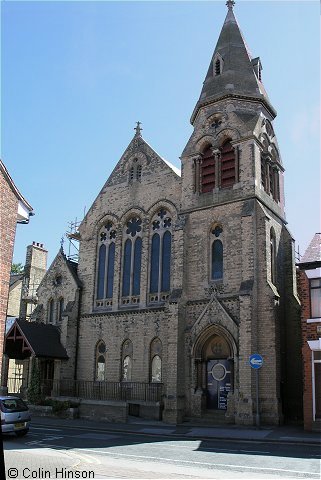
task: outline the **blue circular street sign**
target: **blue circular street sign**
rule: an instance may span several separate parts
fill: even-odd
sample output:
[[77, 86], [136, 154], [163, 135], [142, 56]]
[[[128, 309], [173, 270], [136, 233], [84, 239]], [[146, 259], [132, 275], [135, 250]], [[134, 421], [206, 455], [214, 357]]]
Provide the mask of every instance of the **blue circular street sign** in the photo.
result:
[[249, 363], [252, 368], [257, 369], [261, 368], [263, 364], [263, 358], [261, 355], [257, 354], [252, 354], [249, 358]]

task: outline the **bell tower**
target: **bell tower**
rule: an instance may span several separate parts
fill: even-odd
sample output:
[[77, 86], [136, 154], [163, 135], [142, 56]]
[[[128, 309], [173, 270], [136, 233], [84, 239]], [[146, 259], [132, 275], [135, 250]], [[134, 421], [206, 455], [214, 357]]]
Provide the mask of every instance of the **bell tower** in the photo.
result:
[[249, 50], [234, 14], [234, 1], [229, 0], [226, 4], [228, 11], [203, 84], [200, 96], [192, 113], [191, 122], [194, 130], [182, 154], [183, 208], [191, 208], [206, 205], [215, 205], [248, 198], [258, 198], [279, 216], [284, 219], [283, 177], [283, 168], [273, 125], [276, 112], [270, 102], [263, 84], [262, 75], [262, 64], [259, 57], [252, 58]]
[[[262, 64], [259, 57], [252, 58], [234, 13], [234, 1], [230, 0], [226, 3], [228, 11], [197, 102], [191, 117], [193, 132], [182, 154], [182, 212], [187, 218], [185, 244], [187, 261], [184, 265], [184, 291], [188, 302], [186, 310], [188, 321], [186, 329], [191, 350], [185, 353], [192, 357], [190, 378], [194, 382], [190, 389], [191, 415], [202, 416], [208, 408], [225, 410], [225, 418], [239, 424], [253, 424], [255, 420], [255, 378], [249, 365], [249, 357], [254, 353], [262, 354], [265, 363], [260, 374], [260, 398], [262, 421], [269, 424], [279, 424], [285, 415], [289, 417], [300, 409], [301, 395], [299, 390], [301, 370], [300, 358], [299, 305], [297, 298], [292, 236], [287, 229], [284, 210], [283, 167], [273, 124], [276, 114], [263, 85]], [[213, 361], [230, 371], [229, 391], [224, 400], [217, 405], [210, 401]], [[230, 346], [230, 355], [218, 358], [212, 350], [209, 355], [204, 355], [206, 345], [211, 345], [216, 338], [225, 339]], [[191, 328], [191, 318], [197, 319]]]

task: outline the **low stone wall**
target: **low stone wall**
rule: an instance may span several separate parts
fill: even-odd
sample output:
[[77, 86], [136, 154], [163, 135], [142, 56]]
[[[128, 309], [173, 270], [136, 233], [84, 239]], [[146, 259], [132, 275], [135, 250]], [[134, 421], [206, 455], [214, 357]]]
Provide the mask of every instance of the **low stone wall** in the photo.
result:
[[31, 415], [39, 416], [54, 417], [63, 418], [67, 419], [67, 418], [71, 419], [78, 418], [79, 414], [79, 409], [77, 408], [69, 408], [65, 410], [55, 413], [52, 406], [34, 405], [29, 404], [28, 406]]
[[79, 408], [79, 414], [80, 418], [84, 418], [90, 420], [96, 420], [110, 422], [126, 423], [128, 414], [128, 406], [126, 402], [121, 402], [90, 400], [84, 400], [84, 399], [80, 401]]

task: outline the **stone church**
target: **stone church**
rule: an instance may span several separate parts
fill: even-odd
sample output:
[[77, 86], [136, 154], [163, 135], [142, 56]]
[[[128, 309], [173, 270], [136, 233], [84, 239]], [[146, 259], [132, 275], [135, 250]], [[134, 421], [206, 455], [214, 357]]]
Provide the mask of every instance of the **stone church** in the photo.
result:
[[259, 398], [261, 421], [267, 424], [278, 424], [287, 419], [299, 418], [302, 410], [299, 303], [296, 290], [294, 244], [285, 219], [283, 179], [284, 170], [273, 124], [276, 114], [263, 85], [261, 59], [251, 57], [234, 14], [234, 2], [229, 0], [227, 14], [197, 102], [191, 116], [193, 131], [181, 155], [181, 172], [162, 157], [145, 141], [139, 121], [134, 136], [79, 227], [79, 263], [70, 262], [61, 248], [38, 288], [39, 303], [31, 319], [58, 327], [65, 354], [40, 359], [46, 363], [46, 379], [55, 382], [58, 394], [75, 396], [87, 402], [87, 410], [103, 418], [120, 419], [123, 412], [150, 418], [161, 418], [168, 423], [178, 423], [187, 418], [205, 419], [207, 423], [229, 423], [253, 425], [256, 413], [256, 378], [249, 362], [250, 354], [261, 354], [264, 362], [259, 374]]

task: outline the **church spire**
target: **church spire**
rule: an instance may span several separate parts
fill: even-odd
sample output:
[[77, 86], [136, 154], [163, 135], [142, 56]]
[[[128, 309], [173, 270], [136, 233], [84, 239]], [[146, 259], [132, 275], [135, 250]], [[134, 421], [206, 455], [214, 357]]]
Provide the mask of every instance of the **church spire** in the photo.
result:
[[259, 58], [253, 59], [247, 46], [235, 16], [233, 8], [235, 4], [234, 0], [229, 0], [225, 3], [228, 8], [227, 14], [211, 60], [209, 68], [202, 89], [201, 94], [193, 113], [191, 121], [193, 122], [198, 110], [205, 104], [211, 103], [226, 95], [234, 95], [259, 99], [264, 102], [274, 117], [276, 113], [270, 103], [261, 80], [261, 74], [262, 66]]

